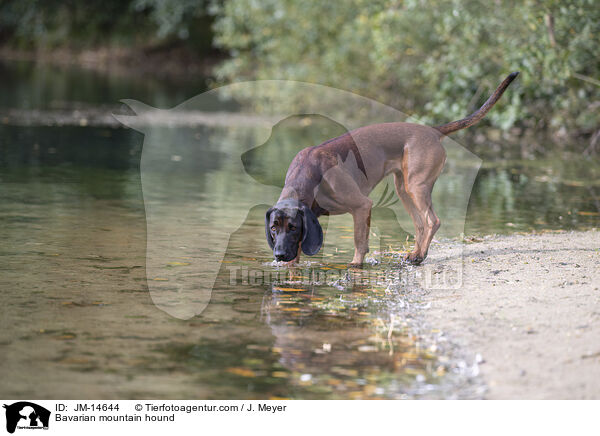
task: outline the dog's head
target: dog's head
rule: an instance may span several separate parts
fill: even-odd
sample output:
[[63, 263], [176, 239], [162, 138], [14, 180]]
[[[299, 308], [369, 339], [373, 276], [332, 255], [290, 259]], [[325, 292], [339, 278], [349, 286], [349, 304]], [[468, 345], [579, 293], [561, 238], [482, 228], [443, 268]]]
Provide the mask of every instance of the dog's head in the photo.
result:
[[276, 260], [288, 262], [297, 258], [300, 250], [309, 256], [315, 255], [323, 244], [323, 234], [322, 229], [317, 218], [310, 208], [296, 200], [288, 199], [279, 202], [267, 211], [265, 218], [265, 231], [267, 240]]

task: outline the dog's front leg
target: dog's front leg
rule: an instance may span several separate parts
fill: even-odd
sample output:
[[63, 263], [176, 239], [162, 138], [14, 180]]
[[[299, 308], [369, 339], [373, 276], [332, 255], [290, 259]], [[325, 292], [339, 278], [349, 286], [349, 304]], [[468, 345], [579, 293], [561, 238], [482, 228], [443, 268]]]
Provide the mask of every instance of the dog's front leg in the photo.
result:
[[358, 208], [354, 209], [351, 213], [353, 217], [354, 227], [354, 239], [355, 251], [353, 259], [351, 263], [352, 266], [357, 266], [362, 265], [365, 256], [369, 249], [368, 243], [371, 215], [371, 211], [373, 202], [366, 196], [363, 203]]

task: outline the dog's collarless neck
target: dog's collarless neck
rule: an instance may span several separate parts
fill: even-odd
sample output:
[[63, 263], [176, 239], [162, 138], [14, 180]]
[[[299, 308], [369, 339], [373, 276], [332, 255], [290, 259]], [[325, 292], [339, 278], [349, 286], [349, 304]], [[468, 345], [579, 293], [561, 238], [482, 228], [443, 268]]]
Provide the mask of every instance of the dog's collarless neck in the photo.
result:
[[274, 207], [279, 208], [296, 208], [301, 209], [299, 208], [307, 207], [304, 203], [296, 199], [292, 198], [288, 198], [288, 199], [279, 200], [275, 205]]

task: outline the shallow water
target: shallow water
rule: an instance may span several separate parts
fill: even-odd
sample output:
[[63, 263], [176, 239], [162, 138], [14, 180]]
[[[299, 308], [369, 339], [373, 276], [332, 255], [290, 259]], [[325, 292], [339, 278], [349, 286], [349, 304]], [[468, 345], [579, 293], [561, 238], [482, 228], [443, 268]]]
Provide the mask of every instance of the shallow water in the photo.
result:
[[[234, 213], [256, 191], [278, 188], [290, 158], [300, 148], [339, 134], [339, 126], [320, 118], [303, 118], [273, 132], [281, 154], [258, 151], [242, 159], [256, 186], [230, 166], [231, 144], [242, 142], [237, 157], [250, 148], [253, 135], [223, 134], [223, 148], [212, 150], [201, 163], [174, 159], [174, 183], [162, 184], [144, 199], [140, 163], [144, 135], [129, 129], [94, 126], [23, 126], [0, 123], [0, 257], [2, 377], [0, 393], [3, 397], [70, 398], [477, 398], [485, 391], [475, 362], [426, 320], [422, 290], [413, 279], [416, 269], [398, 263], [399, 254], [410, 244], [410, 227], [398, 222], [388, 207], [396, 198], [382, 187], [374, 196], [381, 201], [374, 213], [373, 264], [359, 271], [345, 267], [352, 256], [352, 224], [349, 217], [321, 220], [330, 242], [326, 251], [293, 270], [273, 264], [264, 238], [263, 219], [266, 208], [259, 191], [252, 207], [245, 208], [241, 223]], [[553, 229], [574, 229], [598, 226], [600, 178], [596, 161], [562, 155], [536, 160], [484, 162], [473, 187], [464, 227], [466, 235]], [[134, 98], [168, 108], [202, 91], [198, 80], [174, 83], [104, 75], [83, 71], [20, 64], [0, 67], [0, 109], [23, 109], [115, 104], [120, 98]], [[214, 229], [210, 210], [233, 211], [218, 224], [236, 229], [225, 241], [227, 247], [206, 310], [189, 320], [177, 319], [156, 308], [146, 283], [168, 287], [177, 273], [199, 281], [217, 256], [207, 249], [171, 256], [166, 250], [159, 269], [147, 269], [146, 256], [149, 222], [144, 208], [180, 198], [193, 200], [193, 214], [182, 208], [167, 225], [182, 238], [194, 241], [196, 227]], [[451, 228], [453, 217], [452, 195], [461, 195], [460, 163], [449, 162], [447, 177], [436, 188], [438, 212]], [[204, 129], [178, 129], [179, 137], [204, 137]], [[191, 177], [200, 167], [206, 177]], [[204, 244], [220, 244], [217, 237]]]

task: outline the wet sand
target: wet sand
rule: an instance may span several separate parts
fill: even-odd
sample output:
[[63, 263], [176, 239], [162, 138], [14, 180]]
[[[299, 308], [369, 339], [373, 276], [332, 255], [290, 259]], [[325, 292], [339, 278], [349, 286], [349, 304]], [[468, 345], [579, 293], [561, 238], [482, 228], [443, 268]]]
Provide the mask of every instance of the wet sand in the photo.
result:
[[[582, 232], [572, 232], [486, 237], [463, 246], [464, 266], [462, 288], [451, 291], [432, 290], [427, 294], [431, 304], [428, 315], [429, 322], [442, 330], [474, 358], [480, 353], [483, 362], [479, 368], [488, 388], [485, 399], [600, 399], [600, 232], [593, 230]], [[433, 246], [428, 261], [435, 264], [456, 253], [461, 247], [440, 244]]]

